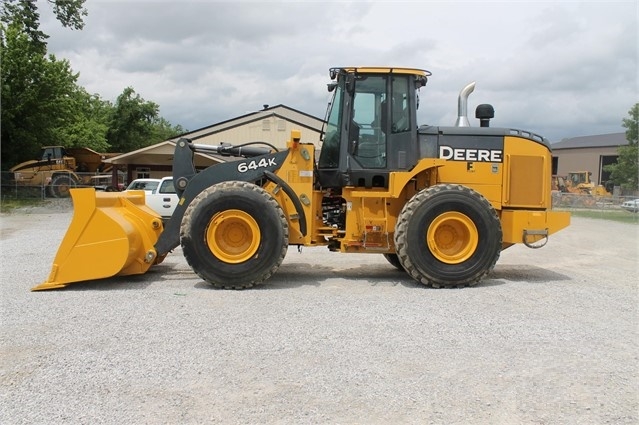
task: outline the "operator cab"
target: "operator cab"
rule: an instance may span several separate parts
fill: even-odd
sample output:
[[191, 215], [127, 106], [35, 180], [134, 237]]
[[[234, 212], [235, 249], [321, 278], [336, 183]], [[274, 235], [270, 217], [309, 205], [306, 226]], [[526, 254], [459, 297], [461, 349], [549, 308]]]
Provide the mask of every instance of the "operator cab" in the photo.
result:
[[54, 159], [62, 159], [66, 154], [64, 148], [60, 146], [49, 146], [41, 148], [41, 161], [50, 161]]
[[326, 129], [318, 163], [318, 178], [322, 187], [388, 187], [388, 176], [391, 171], [408, 170], [416, 164], [418, 159], [416, 111], [418, 104], [417, 90], [426, 84], [430, 72], [423, 70], [399, 68], [334, 68], [329, 71], [332, 81], [328, 89], [334, 93], [326, 118]]

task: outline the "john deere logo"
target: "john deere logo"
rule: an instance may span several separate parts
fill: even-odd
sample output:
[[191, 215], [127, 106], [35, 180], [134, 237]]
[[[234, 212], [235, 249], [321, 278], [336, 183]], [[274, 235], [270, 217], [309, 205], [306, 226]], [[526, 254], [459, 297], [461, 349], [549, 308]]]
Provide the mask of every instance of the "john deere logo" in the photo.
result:
[[462, 148], [453, 148], [449, 146], [440, 146], [439, 151], [439, 158], [456, 161], [492, 162], [502, 162], [503, 152], [501, 149], [484, 149]]

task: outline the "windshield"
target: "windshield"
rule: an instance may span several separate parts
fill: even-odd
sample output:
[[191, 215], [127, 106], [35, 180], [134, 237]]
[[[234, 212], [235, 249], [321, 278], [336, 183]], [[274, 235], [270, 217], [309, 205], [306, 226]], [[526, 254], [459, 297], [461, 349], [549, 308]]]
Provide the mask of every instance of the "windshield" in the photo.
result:
[[154, 191], [158, 186], [158, 182], [156, 181], [133, 181], [127, 188], [127, 190], [137, 190]]
[[336, 168], [339, 163], [339, 145], [341, 133], [341, 114], [340, 114], [343, 95], [343, 89], [341, 83], [335, 90], [326, 121], [326, 135], [321, 149], [318, 166], [321, 168]]
[[578, 185], [576, 184], [586, 183], [587, 181], [585, 173], [569, 173], [569, 177], [573, 184]]
[[[326, 135], [322, 146], [318, 164], [319, 168], [338, 168], [340, 160], [340, 141], [347, 141], [348, 152], [363, 169], [385, 168], [387, 164], [387, 144], [410, 139], [410, 131], [414, 128], [410, 113], [412, 107], [408, 104], [411, 100], [409, 76], [394, 76], [389, 80], [388, 75], [357, 75], [350, 80], [342, 79], [337, 87], [327, 115], [326, 124]], [[348, 117], [348, 122], [343, 121], [343, 116]], [[348, 94], [344, 91], [351, 84]], [[343, 133], [348, 129], [348, 135]], [[346, 95], [352, 94], [352, 98]]]
[[388, 112], [386, 92], [387, 80], [386, 76], [360, 76], [356, 82], [353, 105], [351, 128], [348, 142], [354, 147], [351, 152], [356, 161], [365, 168], [383, 168], [386, 164], [386, 144], [388, 128], [387, 118]]

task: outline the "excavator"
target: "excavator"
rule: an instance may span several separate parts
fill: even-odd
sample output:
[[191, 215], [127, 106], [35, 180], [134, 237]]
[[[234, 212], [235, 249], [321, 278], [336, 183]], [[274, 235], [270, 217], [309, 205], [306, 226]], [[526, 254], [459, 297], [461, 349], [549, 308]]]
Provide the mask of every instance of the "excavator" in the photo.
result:
[[[535, 249], [546, 244], [550, 235], [570, 225], [570, 213], [551, 210], [551, 150], [548, 140], [530, 131], [489, 126], [495, 108], [488, 104], [478, 105], [475, 115], [480, 127], [471, 127], [467, 117], [467, 100], [476, 83], [467, 84], [459, 93], [457, 122], [452, 126], [417, 125], [418, 95], [432, 73], [421, 69], [381, 67], [331, 67], [328, 89], [332, 95], [324, 125], [321, 149], [300, 139], [300, 131], [292, 130], [285, 149], [253, 142], [234, 146], [224, 143], [218, 146], [197, 144], [183, 137], [176, 141], [173, 163], [173, 179], [180, 201], [167, 224], [145, 204], [144, 191], [107, 193], [86, 189], [70, 189], [74, 207], [73, 218], [56, 254], [48, 279], [32, 290], [61, 288], [73, 283], [145, 273], [180, 245], [187, 263], [200, 278], [218, 288], [243, 290], [266, 282], [283, 262], [289, 246], [326, 246], [331, 252], [382, 254], [391, 265], [428, 287], [462, 287], [475, 285], [494, 268], [502, 250], [519, 243]], [[198, 171], [192, 162], [196, 151], [230, 156], [234, 159]]]

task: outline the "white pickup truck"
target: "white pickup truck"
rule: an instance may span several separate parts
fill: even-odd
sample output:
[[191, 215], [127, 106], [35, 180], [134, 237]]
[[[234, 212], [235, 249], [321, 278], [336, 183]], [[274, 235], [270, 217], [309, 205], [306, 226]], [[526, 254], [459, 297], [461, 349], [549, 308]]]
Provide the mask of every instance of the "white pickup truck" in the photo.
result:
[[165, 177], [160, 179], [146, 178], [133, 180], [126, 189], [127, 191], [132, 190], [145, 190], [145, 204], [155, 211], [165, 219], [170, 218], [174, 211], [177, 205], [179, 200], [174, 187], [172, 177]]

